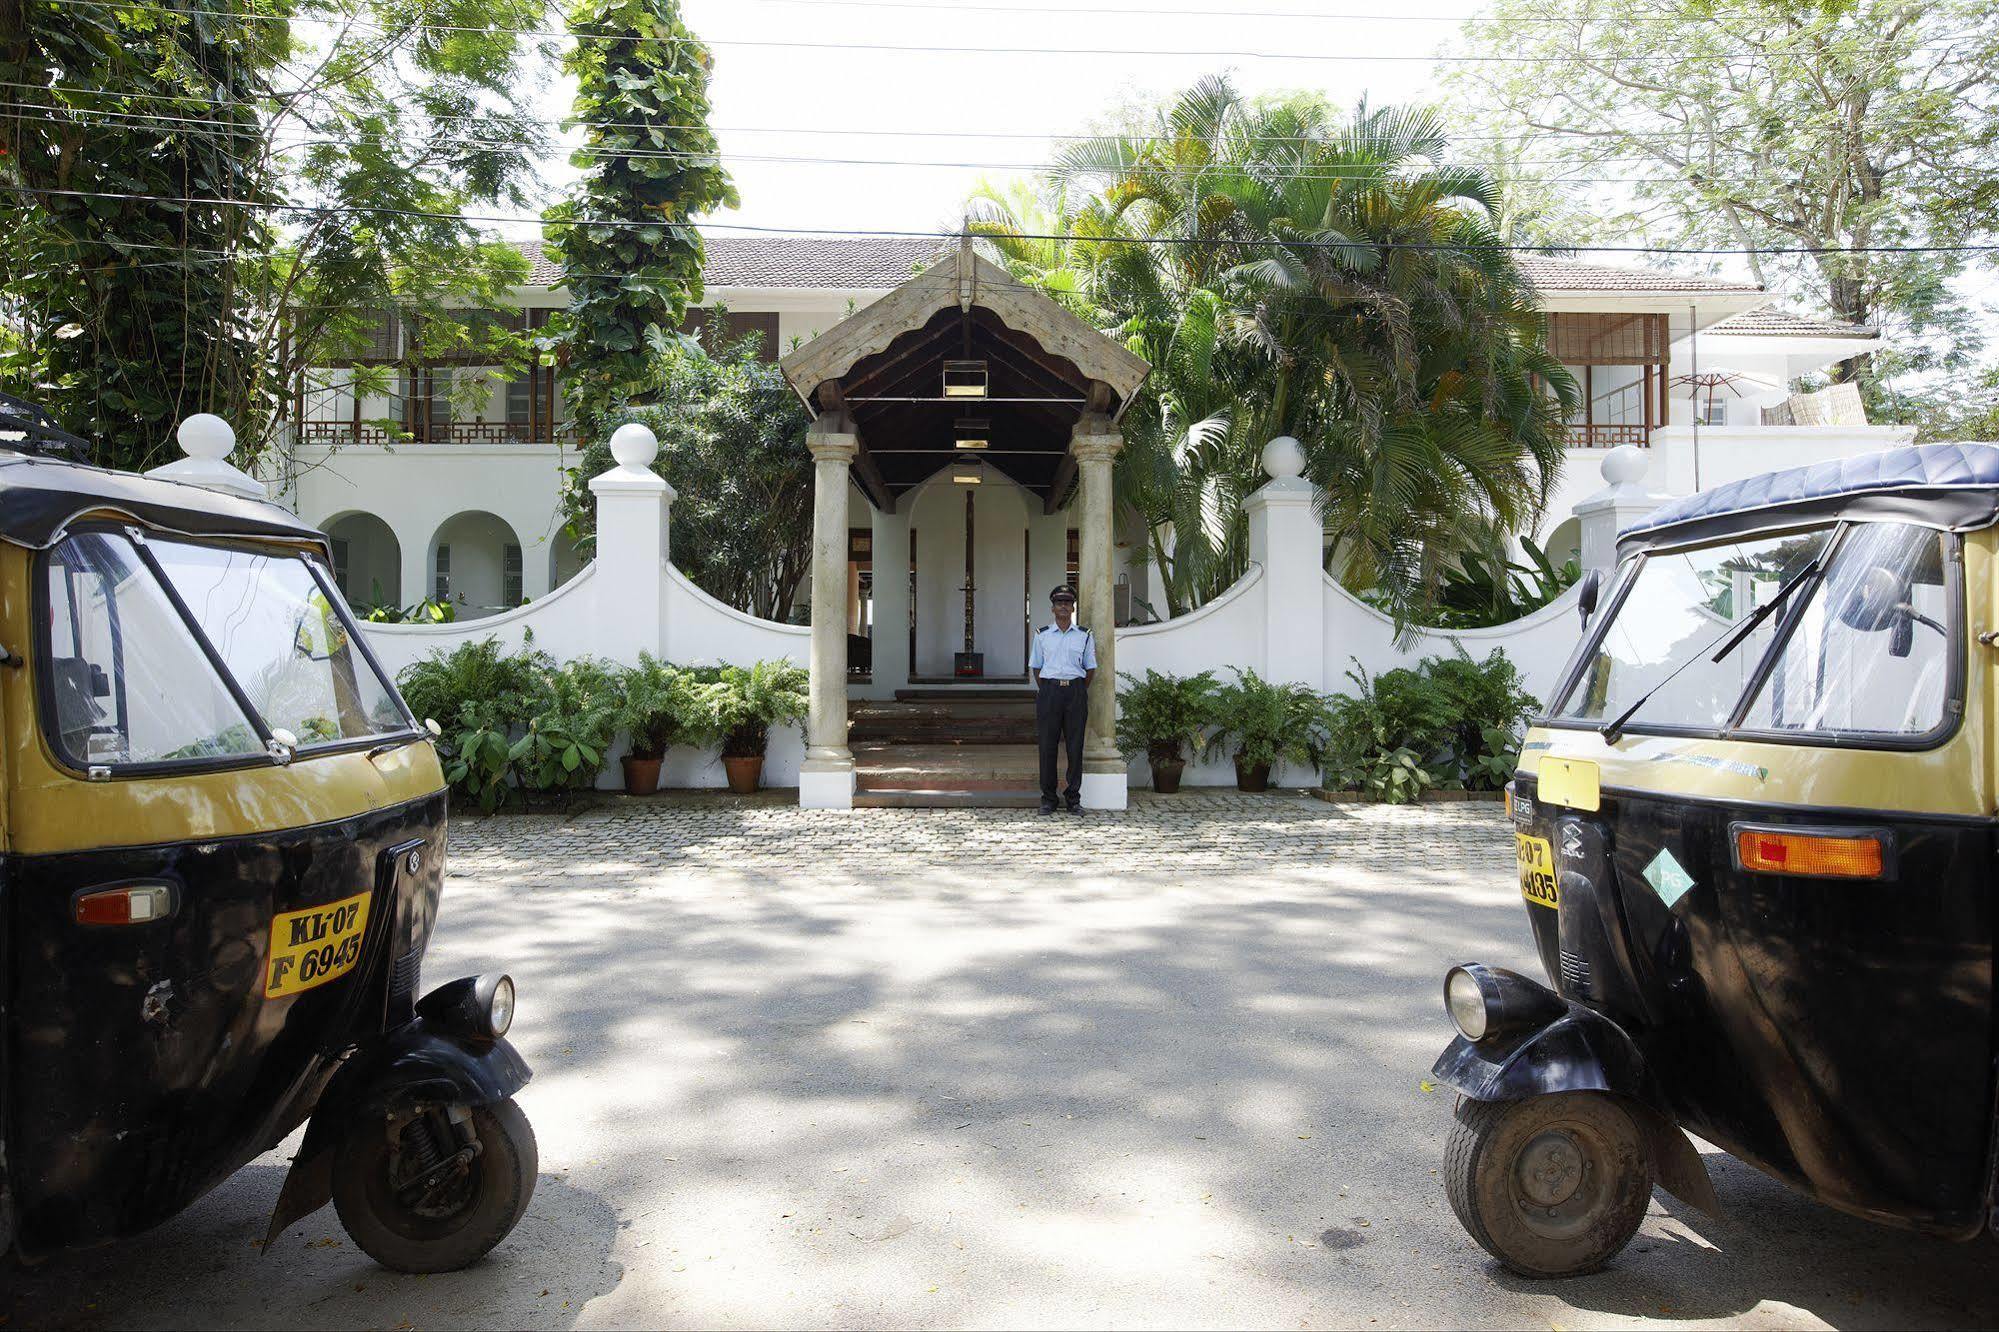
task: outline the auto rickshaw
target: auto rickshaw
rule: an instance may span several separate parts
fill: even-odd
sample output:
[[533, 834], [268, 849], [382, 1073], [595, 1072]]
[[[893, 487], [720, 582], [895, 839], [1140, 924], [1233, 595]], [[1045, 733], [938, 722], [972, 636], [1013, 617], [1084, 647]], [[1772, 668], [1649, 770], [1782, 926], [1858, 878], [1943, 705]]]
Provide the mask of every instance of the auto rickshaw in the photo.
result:
[[459, 979], [417, 998], [421, 963], [436, 915], [445, 853], [446, 789], [430, 732], [410, 714], [359, 633], [331, 575], [327, 540], [275, 505], [62, 460], [55, 451], [82, 446], [30, 404], [0, 401], [0, 1038], [0, 1251], [26, 1259], [133, 1235], [169, 1219], [309, 1118], [301, 1149], [285, 1179], [265, 1241], [330, 1200], [357, 1246], [386, 1267], [420, 1273], [471, 1264], [512, 1231], [536, 1184], [536, 1141], [513, 1097], [531, 1073], [506, 1039], [516, 995], [504, 974]]
[[1583, 587], [1584, 638], [1525, 743], [1507, 795], [1522, 895], [1548, 985], [1499, 967], [1465, 963], [1446, 974], [1445, 1004], [1460, 1033], [1435, 1063], [1435, 1077], [1460, 1092], [1445, 1158], [1449, 1201], [1470, 1235], [1510, 1270], [1532, 1277], [1570, 1276], [1600, 1268], [1635, 1234], [1655, 1185], [1700, 1210], [1718, 1203], [1689, 1131], [1825, 1204], [1879, 1222], [1966, 1241], [1992, 1229], [1995, 1161], [1994, 859], [1999, 727], [1999, 446], [1911, 447], [1755, 477], [1669, 504], [1622, 534], [1611, 585]]

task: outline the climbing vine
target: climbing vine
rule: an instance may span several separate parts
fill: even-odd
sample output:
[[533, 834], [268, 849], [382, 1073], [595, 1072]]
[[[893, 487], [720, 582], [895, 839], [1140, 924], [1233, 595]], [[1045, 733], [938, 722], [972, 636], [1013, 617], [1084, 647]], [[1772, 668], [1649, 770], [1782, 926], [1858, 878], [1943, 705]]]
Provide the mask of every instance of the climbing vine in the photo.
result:
[[548, 235], [559, 255], [571, 304], [553, 342], [563, 362], [571, 420], [587, 440], [605, 436], [618, 410], [656, 394], [655, 358], [666, 350], [687, 309], [701, 298], [703, 249], [696, 218], [738, 201], [708, 125], [711, 55], [681, 19], [679, 0], [579, 0], [570, 14], [570, 31], [579, 38], [565, 60], [578, 85], [570, 124], [586, 132], [573, 162], [583, 173], [571, 197], [548, 212]]

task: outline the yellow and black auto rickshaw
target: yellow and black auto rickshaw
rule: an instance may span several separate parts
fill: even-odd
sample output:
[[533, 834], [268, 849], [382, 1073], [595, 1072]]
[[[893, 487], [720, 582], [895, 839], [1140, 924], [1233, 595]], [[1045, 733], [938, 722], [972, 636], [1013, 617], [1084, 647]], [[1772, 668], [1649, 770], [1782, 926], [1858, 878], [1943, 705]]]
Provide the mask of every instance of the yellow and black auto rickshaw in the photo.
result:
[[412, 717], [361, 639], [330, 574], [325, 539], [273, 505], [64, 461], [50, 451], [79, 444], [27, 403], [0, 402], [0, 623], [0, 1252], [27, 1258], [135, 1234], [168, 1219], [311, 1117], [271, 1219], [270, 1236], [331, 1199], [356, 1244], [385, 1266], [417, 1272], [461, 1268], [493, 1248], [519, 1220], [536, 1182], [535, 1138], [513, 1099], [530, 1071], [504, 1038], [515, 1005], [512, 980], [497, 974], [453, 982], [417, 999], [420, 963], [436, 916], [445, 847], [446, 790], [429, 732]]
[[1446, 1006], [1459, 1031], [1434, 1071], [1460, 1094], [1447, 1152], [1448, 1199], [1471, 1236], [1511, 1270], [1561, 1277], [1601, 1267], [1634, 1235], [1654, 1186], [1709, 1211], [1716, 1198], [1689, 1130], [1825, 1204], [1874, 1220], [1967, 1241], [1989, 1232], [1995, 1198], [1994, 817], [1999, 795], [1999, 446], [1907, 448], [1756, 477], [1666, 506], [1620, 537], [1618, 569], [1594, 624], [1595, 584], [1584, 587], [1585, 638], [1527, 740], [1508, 795], [1525, 907], [1549, 986], [1500, 968], [1467, 963], [1447, 973]]

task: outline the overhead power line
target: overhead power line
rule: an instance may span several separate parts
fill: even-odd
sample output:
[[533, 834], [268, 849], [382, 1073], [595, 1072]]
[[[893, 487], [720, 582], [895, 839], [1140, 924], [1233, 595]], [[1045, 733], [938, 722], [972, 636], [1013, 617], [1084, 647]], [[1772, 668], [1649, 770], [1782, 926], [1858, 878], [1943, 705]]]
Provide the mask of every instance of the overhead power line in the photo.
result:
[[[1098, 244], [1218, 247], [1272, 245], [1293, 249], [1521, 253], [1543, 255], [1602, 253], [1727, 257], [1839, 254], [1999, 254], [1999, 243], [1962, 243], [1931, 245], [1804, 246], [1746, 248], [1631, 245], [1543, 245], [1502, 242], [1485, 243], [1377, 241], [1251, 240], [1166, 236], [1088, 236], [1035, 232], [973, 233], [974, 238], [1060, 241]], [[87, 191], [0, 184], [0, 192], [47, 197], [73, 197], [205, 207], [230, 207], [310, 215], [371, 215], [537, 227], [558, 225], [546, 217], [433, 212], [364, 204], [320, 205], [104, 191]], [[806, 237], [961, 240], [963, 232], [909, 229], [795, 228], [713, 221], [640, 221], [618, 218], [579, 217], [563, 220], [560, 225], [622, 229], [652, 229], [664, 226], [687, 226], [703, 231], [735, 231], [764, 235]]]
[[[1452, 53], [1432, 55], [1358, 52], [1304, 52], [1227, 49], [1195, 50], [1145, 48], [987, 45], [979, 46], [938, 43], [841, 42], [788, 38], [716, 38], [645, 35], [621, 32], [424, 23], [389, 25], [362, 20], [338, 20], [336, 26], [400, 35], [423, 31], [493, 36], [517, 36], [564, 40], [590, 40], [748, 49], [783, 49], [932, 54], [1085, 57], [1108, 56], [1159, 58], [1230, 59], [1347, 63], [1416, 63], [1529, 64], [1569, 63], [1569, 56]], [[1679, 61], [1754, 61], [1780, 56], [1818, 59], [1818, 52], [1775, 52], [1763, 50], [1680, 56]], [[83, 7], [124, 10], [136, 8], [193, 16], [191, 11], [175, 6], [128, 3], [124, 0], [64, 0], [68, 4]], [[1876, 49], [1934, 53], [1952, 48], [1882, 43]], [[238, 19], [289, 24], [298, 21], [288, 16], [241, 14]]]
[[[601, 159], [688, 161], [718, 160], [728, 162], [810, 166], [885, 167], [1053, 173], [1075, 169], [1070, 164], [1042, 161], [1015, 161], [842, 157], [801, 154], [761, 154], [727, 150], [613, 149], [584, 145], [565, 149], [567, 155]], [[1190, 179], [1232, 169], [1267, 180], [1375, 180], [1395, 178], [1393, 171], [1328, 163], [1290, 163], [1262, 162], [1246, 169], [1228, 163], [1178, 164], [1133, 158], [1108, 169]], [[1555, 170], [1554, 183], [1599, 184], [1645, 184], [1658, 182], [1659, 176], [1591, 176], [1572, 173], [1585, 169], [1573, 161], [1511, 161], [1441, 158], [1435, 162], [1441, 168]], [[256, 135], [253, 128], [191, 128], [155, 129], [152, 125], [111, 122], [97, 128], [230, 140]], [[289, 153], [329, 144], [356, 143], [362, 140], [315, 136], [273, 145], [277, 152]], [[66, 123], [56, 116], [24, 114], [21, 104], [0, 103], [0, 117], [30, 123]], [[1615, 163], [1655, 161], [1643, 155], [1604, 156], [1593, 158], [1589, 168]], [[1703, 176], [1711, 184], [1746, 183], [1751, 177]], [[509, 140], [473, 138], [461, 141], [508, 147]]]

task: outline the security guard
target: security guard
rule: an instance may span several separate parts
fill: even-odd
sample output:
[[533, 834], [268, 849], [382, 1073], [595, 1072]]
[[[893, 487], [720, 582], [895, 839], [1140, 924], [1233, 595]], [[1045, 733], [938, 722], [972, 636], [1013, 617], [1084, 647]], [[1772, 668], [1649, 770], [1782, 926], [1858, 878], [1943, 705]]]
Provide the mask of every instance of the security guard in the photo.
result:
[[1040, 768], [1041, 814], [1053, 814], [1057, 807], [1057, 748], [1064, 745], [1067, 752], [1067, 783], [1062, 797], [1069, 813], [1080, 814], [1083, 747], [1088, 705], [1088, 686], [1098, 666], [1092, 631], [1073, 623], [1077, 599], [1074, 589], [1062, 584], [1049, 594], [1055, 623], [1041, 628], [1034, 639], [1028, 667], [1037, 680], [1036, 721]]

